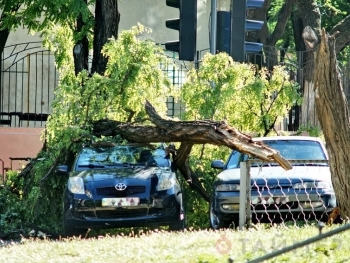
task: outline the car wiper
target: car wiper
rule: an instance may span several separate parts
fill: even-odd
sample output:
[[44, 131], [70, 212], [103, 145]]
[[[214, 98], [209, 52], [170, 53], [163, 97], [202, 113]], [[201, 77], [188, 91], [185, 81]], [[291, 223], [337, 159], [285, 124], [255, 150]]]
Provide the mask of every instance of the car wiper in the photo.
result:
[[85, 165], [86, 164], [82, 165], [78, 165], [78, 167], [83, 168], [87, 167], [85, 168], [92, 168], [90, 169], [97, 168], [105, 168], [105, 166], [103, 165], [93, 164], [89, 164]]
[[107, 163], [109, 164], [105, 164], [105, 166], [109, 166], [110, 168], [110, 166], [119, 167], [129, 167], [133, 165], [134, 164], [128, 163]]
[[292, 163], [292, 166], [330, 166], [326, 163], [315, 163], [310, 162], [306, 163]]
[[149, 163], [147, 162], [142, 162], [138, 163], [132, 164], [129, 165], [138, 166], [147, 166], [152, 167], [156, 167], [159, 165], [155, 162], [151, 162]]
[[266, 167], [277, 166], [280, 164], [274, 163], [253, 163], [249, 166], [254, 167]]

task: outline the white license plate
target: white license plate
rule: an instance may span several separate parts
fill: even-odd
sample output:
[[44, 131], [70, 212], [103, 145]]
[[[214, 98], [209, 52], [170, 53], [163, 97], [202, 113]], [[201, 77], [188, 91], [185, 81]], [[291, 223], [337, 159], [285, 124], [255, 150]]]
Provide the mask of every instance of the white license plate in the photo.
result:
[[116, 207], [131, 206], [138, 206], [140, 203], [140, 198], [138, 197], [132, 197], [128, 198], [103, 198], [102, 201], [102, 206]]
[[254, 205], [259, 204], [286, 204], [289, 200], [290, 199], [286, 196], [262, 196], [260, 197], [252, 197], [251, 203]]

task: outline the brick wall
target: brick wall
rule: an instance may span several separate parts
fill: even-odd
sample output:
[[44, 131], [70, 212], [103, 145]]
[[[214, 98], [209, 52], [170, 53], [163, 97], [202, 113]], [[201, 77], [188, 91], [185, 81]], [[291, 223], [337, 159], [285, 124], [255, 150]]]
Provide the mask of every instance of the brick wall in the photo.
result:
[[4, 127], [0, 127], [0, 159], [4, 162], [4, 167], [2, 167], [2, 163], [0, 160], [0, 174], [2, 174], [4, 169], [8, 168], [11, 169], [12, 164], [12, 170], [16, 170], [21, 169], [21, 166], [26, 164], [26, 161], [18, 160], [14, 160], [11, 162], [10, 158], [34, 158], [38, 154], [42, 147], [43, 143], [40, 139], [41, 133], [43, 130], [43, 128], [36, 128]]

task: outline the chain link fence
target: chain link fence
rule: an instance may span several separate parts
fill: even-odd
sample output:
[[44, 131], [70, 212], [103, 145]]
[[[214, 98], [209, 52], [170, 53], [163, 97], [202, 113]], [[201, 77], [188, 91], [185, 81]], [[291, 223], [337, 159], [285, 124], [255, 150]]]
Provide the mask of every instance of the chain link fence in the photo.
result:
[[[245, 225], [249, 226], [253, 223], [269, 223], [270, 225], [292, 221], [296, 224], [301, 221], [307, 223], [311, 221], [324, 222], [328, 220], [328, 216], [336, 206], [335, 194], [330, 182], [319, 180], [330, 178], [330, 173], [328, 164], [328, 160], [305, 160], [297, 159], [288, 161], [295, 167], [289, 171], [285, 171], [276, 163], [265, 163], [260, 160], [249, 160], [245, 162], [241, 162], [240, 169], [239, 216], [239, 228], [242, 229]], [[319, 179], [314, 179], [316, 174]]]
[[[239, 229], [242, 230], [246, 227], [250, 227], [254, 223], [268, 223], [272, 225], [278, 223], [284, 224], [288, 221], [292, 221], [297, 226], [299, 221], [307, 224], [316, 221], [316, 225], [319, 230], [319, 235], [315, 236], [271, 252], [247, 262], [252, 263], [262, 262], [276, 257], [299, 248], [304, 247], [334, 235], [341, 233], [350, 229], [350, 223], [343, 224], [334, 229], [324, 233], [322, 231], [326, 221], [328, 223], [333, 223], [332, 211], [337, 210], [335, 202], [335, 196], [334, 192], [325, 190], [331, 187], [328, 185], [319, 185], [319, 180], [305, 180], [305, 174], [315, 173], [322, 177], [322, 175], [329, 173], [328, 160], [288, 160], [294, 166], [300, 166], [304, 168], [288, 174], [276, 163], [266, 163], [256, 159], [240, 163], [240, 180], [239, 213]], [[271, 171], [277, 169], [281, 172], [281, 177], [270, 177]], [[251, 171], [257, 167], [259, 171]]]

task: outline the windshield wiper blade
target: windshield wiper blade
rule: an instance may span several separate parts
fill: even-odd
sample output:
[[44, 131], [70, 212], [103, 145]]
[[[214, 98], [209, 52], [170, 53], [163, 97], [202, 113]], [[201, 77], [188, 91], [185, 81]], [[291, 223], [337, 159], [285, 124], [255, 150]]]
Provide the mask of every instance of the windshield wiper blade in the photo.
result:
[[159, 165], [155, 162], [154, 161], [150, 162], [143, 162], [132, 164], [129, 165], [136, 166], [147, 166], [152, 167], [156, 167]]
[[78, 165], [78, 167], [85, 168], [83, 167], [92, 168], [105, 168], [105, 166], [104, 165], [92, 164], [89, 164], [85, 165]]
[[326, 163], [316, 163], [309, 162], [305, 163], [292, 163], [292, 166], [330, 166]]
[[277, 166], [280, 164], [274, 163], [253, 163], [252, 162], [251, 167], [266, 167]]
[[126, 163], [107, 163], [109, 164], [105, 164], [105, 166], [109, 166], [110, 168], [110, 166], [119, 167], [129, 167], [133, 165], [134, 164]]

